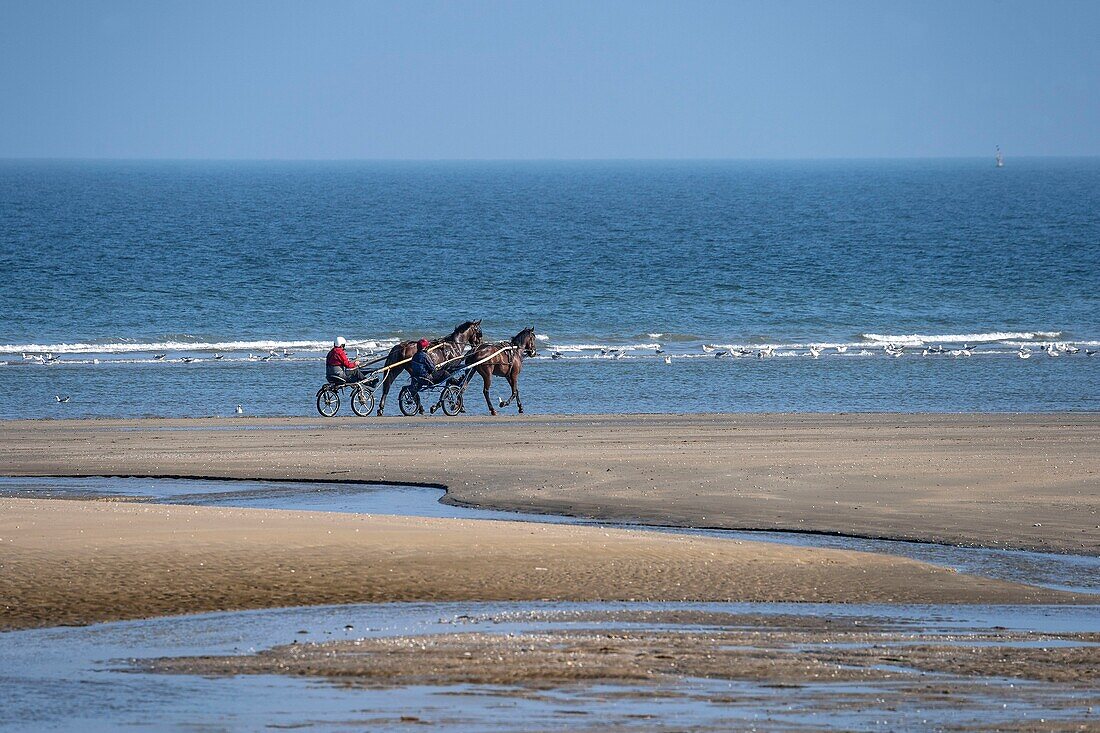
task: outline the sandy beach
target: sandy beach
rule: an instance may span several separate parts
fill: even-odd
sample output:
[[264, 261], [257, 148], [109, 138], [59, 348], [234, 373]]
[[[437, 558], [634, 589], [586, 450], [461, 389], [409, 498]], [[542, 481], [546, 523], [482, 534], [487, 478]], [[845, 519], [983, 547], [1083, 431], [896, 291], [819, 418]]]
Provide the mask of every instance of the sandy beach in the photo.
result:
[[[0, 466], [12, 475], [128, 475], [420, 482], [445, 486], [452, 502], [668, 524], [801, 530], [1095, 553], [1098, 547], [1097, 437], [1100, 415], [796, 416], [580, 417], [445, 421], [152, 420], [6, 423], [0, 426]], [[673, 600], [928, 603], [1055, 603], [1075, 600], [1071, 595], [960, 574], [914, 561], [890, 556], [585, 527], [222, 508], [12, 498], [0, 500], [0, 551], [4, 629], [217, 610], [398, 600]]]
[[1056, 414], [644, 415], [433, 419], [255, 419], [19, 421], [0, 422], [0, 473], [15, 475], [139, 475], [425, 483], [446, 487], [449, 501], [487, 507], [683, 526], [803, 531], [1100, 555], [1100, 413]]
[[359, 602], [523, 600], [640, 600], [881, 602], [890, 603], [1057, 603], [1075, 600], [1073, 595], [965, 575], [907, 559], [881, 555], [665, 535], [650, 532], [536, 524], [122, 503], [105, 501], [0, 499], [1, 586], [0, 628], [70, 624], [207, 611]]

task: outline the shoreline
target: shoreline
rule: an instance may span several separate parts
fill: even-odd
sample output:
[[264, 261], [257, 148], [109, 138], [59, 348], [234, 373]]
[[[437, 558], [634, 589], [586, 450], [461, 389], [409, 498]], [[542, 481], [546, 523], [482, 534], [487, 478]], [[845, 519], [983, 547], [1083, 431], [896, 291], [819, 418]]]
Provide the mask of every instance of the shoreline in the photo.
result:
[[[207, 481], [251, 483], [258, 482], [278, 484], [361, 485], [437, 489], [445, 493], [438, 501], [443, 504], [468, 509], [513, 513], [519, 516], [527, 514], [550, 517], [564, 517], [581, 520], [592, 520], [605, 524], [604, 520], [540, 510], [536, 507], [528, 510], [505, 509], [454, 499], [447, 486], [435, 483], [410, 481], [367, 481], [355, 479], [288, 478], [260, 478], [245, 476], [224, 476], [177, 474], [126, 474], [122, 473], [102, 474], [0, 474], [0, 478], [87, 479], [103, 478], [194, 481]], [[623, 522], [605, 522], [616, 529], [641, 530], [699, 530], [747, 533], [789, 534], [795, 537], [802, 536], [830, 537], [844, 539], [894, 542], [910, 544], [1041, 554], [1075, 557], [1093, 557], [1069, 552], [1052, 552], [1010, 547], [990, 547], [978, 544], [954, 544], [916, 538], [904, 538], [856, 534], [848, 532], [801, 529], [784, 529], [780, 530], [765, 528], [665, 524], [654, 522]], [[110, 497], [93, 497], [89, 499], [65, 496], [54, 496], [50, 500], [67, 501], [111, 501]], [[0, 498], [26, 498], [22, 497], [6, 497], [0, 492]]]
[[772, 531], [1100, 556], [1100, 413], [832, 414], [799, 414], [550, 416], [441, 419], [392, 418], [338, 419], [266, 418], [0, 421], [0, 474], [32, 476], [114, 475], [372, 483], [429, 486], [445, 490], [444, 503], [496, 510], [563, 515], [650, 526]]

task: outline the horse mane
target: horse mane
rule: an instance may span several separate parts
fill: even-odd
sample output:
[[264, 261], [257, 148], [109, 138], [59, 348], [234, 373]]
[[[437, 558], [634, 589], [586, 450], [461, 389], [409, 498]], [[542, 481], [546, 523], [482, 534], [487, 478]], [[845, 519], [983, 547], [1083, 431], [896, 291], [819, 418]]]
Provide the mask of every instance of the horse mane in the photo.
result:
[[466, 331], [473, 327], [479, 323], [478, 321], [465, 321], [455, 327], [450, 336], [456, 336], [461, 333]]
[[450, 334], [444, 337], [431, 340], [431, 344], [435, 345], [439, 343], [455, 340], [459, 334], [463, 333], [480, 323], [480, 321], [466, 321], [456, 326]]

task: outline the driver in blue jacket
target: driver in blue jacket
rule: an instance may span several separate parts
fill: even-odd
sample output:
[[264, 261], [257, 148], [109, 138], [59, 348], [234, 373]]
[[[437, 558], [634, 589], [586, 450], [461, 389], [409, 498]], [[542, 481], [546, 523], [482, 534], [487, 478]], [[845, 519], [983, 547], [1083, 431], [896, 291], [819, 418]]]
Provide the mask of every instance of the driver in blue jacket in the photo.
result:
[[417, 343], [417, 351], [410, 364], [410, 370], [412, 378], [412, 390], [417, 406], [419, 415], [424, 412], [419, 395], [421, 389], [432, 384], [432, 376], [435, 371], [435, 365], [427, 349], [430, 344], [429, 340], [421, 338]]

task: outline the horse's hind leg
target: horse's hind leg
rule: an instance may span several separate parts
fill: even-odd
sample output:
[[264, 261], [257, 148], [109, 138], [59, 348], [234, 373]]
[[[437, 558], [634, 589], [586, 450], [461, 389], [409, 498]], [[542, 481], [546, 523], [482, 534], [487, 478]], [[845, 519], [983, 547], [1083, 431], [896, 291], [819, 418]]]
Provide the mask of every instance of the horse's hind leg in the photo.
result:
[[489, 370], [479, 370], [483, 379], [483, 392], [485, 400], [491, 415], [496, 416], [496, 411], [490, 399], [491, 371]]
[[511, 393], [508, 399], [500, 401], [500, 407], [506, 407], [514, 400], [516, 401], [519, 413], [523, 413], [523, 409], [518, 386], [518, 375], [512, 373], [507, 376], [507, 378], [511, 388]]
[[378, 406], [377, 415], [382, 416], [386, 402], [387, 396], [392, 384], [396, 379], [401, 369], [391, 369], [386, 372], [383, 383], [382, 390], [382, 394]]

